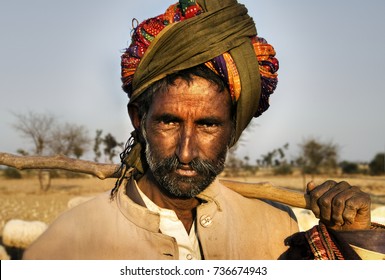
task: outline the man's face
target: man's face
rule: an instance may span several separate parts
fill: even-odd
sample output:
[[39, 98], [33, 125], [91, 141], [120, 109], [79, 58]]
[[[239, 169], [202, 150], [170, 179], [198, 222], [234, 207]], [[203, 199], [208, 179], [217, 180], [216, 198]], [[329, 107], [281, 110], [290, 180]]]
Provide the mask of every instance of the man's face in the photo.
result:
[[170, 86], [168, 91], [154, 94], [152, 103], [144, 123], [144, 137], [146, 141], [146, 156], [150, 169], [159, 185], [170, 194], [174, 196], [187, 198], [194, 197], [208, 186], [223, 169], [233, 126], [230, 112], [231, 100], [228, 92], [218, 92], [217, 87], [205, 79], [195, 76], [190, 84], [181, 79], [177, 79], [174, 85]]

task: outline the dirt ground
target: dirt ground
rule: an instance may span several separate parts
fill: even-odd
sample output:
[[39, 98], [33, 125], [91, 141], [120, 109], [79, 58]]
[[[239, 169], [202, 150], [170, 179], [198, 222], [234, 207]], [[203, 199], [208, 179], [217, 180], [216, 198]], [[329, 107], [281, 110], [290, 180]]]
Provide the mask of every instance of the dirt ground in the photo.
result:
[[48, 224], [52, 222], [60, 213], [67, 209], [68, 201], [72, 198], [79, 196], [88, 196], [97, 194], [111, 189], [114, 185], [115, 179], [110, 179], [102, 180], [90, 177], [90, 178], [65, 179], [63, 178], [52, 179], [51, 184], [51, 188], [46, 192], [40, 191], [38, 178], [20, 179], [0, 179], [0, 232], [7, 221], [11, 219], [34, 220], [42, 221]]
[[[39, 182], [37, 177], [33, 177], [26, 179], [6, 179], [0, 178], [0, 235], [6, 222], [11, 219], [34, 220], [38, 220], [50, 224], [59, 214], [68, 209], [67, 205], [69, 200], [74, 197], [95, 195], [102, 192], [110, 190], [114, 185], [116, 179], [111, 179], [101, 180], [93, 177], [65, 179], [63, 178], [56, 178], [51, 180], [51, 188], [46, 192], [39, 191]], [[333, 179], [337, 181], [345, 180], [360, 187], [365, 191], [373, 195], [374, 199], [373, 207], [385, 204], [385, 177], [359, 176], [361, 177], [339, 178], [328, 178], [324, 177], [314, 178], [315, 183], [320, 183], [328, 179]], [[268, 181], [277, 186], [298, 190], [304, 190], [304, 179], [300, 176], [258, 176], [254, 177], [249, 177], [229, 178], [231, 179], [249, 182], [263, 182]], [[306, 178], [306, 182], [312, 178]]]
[[[79, 196], [88, 196], [97, 194], [111, 189], [114, 185], [116, 179], [108, 179], [102, 180], [92, 177], [84, 178], [68, 179], [60, 178], [52, 179], [51, 188], [46, 192], [39, 191], [39, 183], [37, 178], [32, 177], [28, 179], [0, 179], [0, 234], [5, 223], [11, 219], [36, 220], [42, 221], [49, 224], [62, 212], [67, 209], [67, 204], [70, 199]], [[385, 177], [361, 176], [357, 177], [332, 178], [322, 177], [318, 177], [314, 178], [315, 183], [320, 183], [328, 179], [333, 179], [337, 181], [347, 180], [350, 184], [360, 186], [362, 190], [374, 195], [382, 200], [385, 199]], [[231, 179], [249, 182], [263, 182], [268, 181], [277, 186], [291, 188], [289, 189], [303, 190], [304, 181], [302, 177], [298, 176], [258, 176], [254, 177], [247, 177], [229, 178]], [[374, 200], [374, 206], [376, 206], [376, 201]], [[312, 178], [306, 178], [307, 181]]]

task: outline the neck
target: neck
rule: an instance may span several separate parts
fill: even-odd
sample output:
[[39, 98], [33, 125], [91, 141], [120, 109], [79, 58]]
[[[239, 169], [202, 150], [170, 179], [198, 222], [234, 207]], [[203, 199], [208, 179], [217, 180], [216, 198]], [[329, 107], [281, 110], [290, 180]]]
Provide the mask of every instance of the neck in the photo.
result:
[[170, 209], [174, 211], [183, 224], [187, 232], [189, 232], [192, 226], [193, 222], [195, 218], [195, 209], [199, 204], [199, 200], [196, 198], [180, 198], [172, 196], [163, 191], [161, 187], [154, 178], [151, 173], [147, 172], [138, 182], [138, 186], [145, 195], [157, 205], [162, 208]]

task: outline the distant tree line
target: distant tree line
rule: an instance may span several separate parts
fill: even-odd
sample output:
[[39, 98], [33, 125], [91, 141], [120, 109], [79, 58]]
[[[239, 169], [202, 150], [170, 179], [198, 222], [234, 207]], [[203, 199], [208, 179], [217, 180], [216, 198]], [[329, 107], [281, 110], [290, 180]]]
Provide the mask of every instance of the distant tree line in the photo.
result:
[[331, 141], [327, 142], [323, 142], [314, 138], [310, 138], [303, 141], [299, 146], [299, 154], [293, 159], [287, 160], [287, 152], [289, 148], [289, 142], [262, 155], [256, 160], [254, 165], [250, 164], [250, 157], [246, 156], [243, 160], [236, 156], [236, 152], [237, 146], [231, 150], [227, 159], [226, 176], [254, 175], [262, 168], [271, 170], [273, 175], [289, 175], [293, 173], [295, 169], [299, 170], [304, 176], [309, 175], [312, 177], [319, 174], [338, 174], [336, 173], [349, 174], [385, 175], [385, 153], [377, 153], [374, 158], [368, 163], [362, 163], [352, 162], [344, 160], [339, 162], [339, 146]]
[[[381, 175], [385, 174], [385, 153], [378, 153], [365, 167], [360, 163], [345, 161], [338, 162], [339, 154], [339, 146], [332, 142], [323, 142], [314, 138], [310, 138], [303, 141], [299, 146], [300, 150], [298, 155], [293, 159], [288, 159], [287, 154], [289, 147], [289, 142], [262, 155], [252, 164], [250, 155], [239, 158], [236, 152], [239, 146], [243, 144], [242, 138], [229, 152], [226, 163], [225, 176], [247, 176], [254, 175], [262, 168], [271, 170], [273, 175], [291, 175], [296, 168], [304, 175], [314, 176], [318, 174], [335, 174], [339, 171], [345, 174], [358, 174]], [[97, 130], [93, 140], [89, 136], [89, 132], [84, 126], [71, 123], [61, 123], [56, 116], [48, 113], [44, 114], [30, 112], [26, 114], [14, 114], [16, 120], [13, 126], [31, 145], [30, 149], [24, 148], [17, 149], [17, 153], [24, 155], [53, 155], [60, 154], [71, 157], [80, 158], [88, 152], [93, 152], [95, 162], [113, 162], [123, 149], [124, 143], [119, 141], [110, 133], [103, 133], [103, 129]], [[55, 171], [38, 170], [38, 175], [42, 191], [47, 191], [50, 186], [50, 178], [55, 175]], [[2, 173], [9, 178], [21, 178], [20, 172], [12, 168], [6, 168]]]

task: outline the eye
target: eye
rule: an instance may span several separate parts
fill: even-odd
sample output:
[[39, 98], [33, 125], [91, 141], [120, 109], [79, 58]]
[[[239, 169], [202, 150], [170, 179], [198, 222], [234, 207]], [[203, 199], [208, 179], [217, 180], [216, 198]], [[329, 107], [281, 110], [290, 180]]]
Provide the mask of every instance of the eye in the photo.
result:
[[172, 121], [161, 121], [160, 124], [167, 126], [174, 125], [178, 122]]
[[197, 123], [199, 127], [200, 127], [205, 130], [210, 132], [215, 130], [219, 128], [222, 124], [219, 120], [211, 119], [203, 119], [205, 120], [201, 120]]
[[200, 125], [206, 128], [218, 127], [220, 125], [216, 123], [203, 123]]
[[173, 116], [169, 115], [161, 115], [156, 121], [159, 127], [163, 129], [168, 129], [177, 127], [179, 125], [180, 121], [179, 119]]

